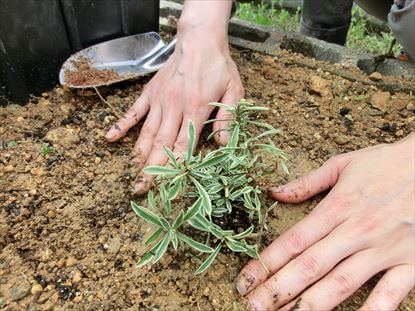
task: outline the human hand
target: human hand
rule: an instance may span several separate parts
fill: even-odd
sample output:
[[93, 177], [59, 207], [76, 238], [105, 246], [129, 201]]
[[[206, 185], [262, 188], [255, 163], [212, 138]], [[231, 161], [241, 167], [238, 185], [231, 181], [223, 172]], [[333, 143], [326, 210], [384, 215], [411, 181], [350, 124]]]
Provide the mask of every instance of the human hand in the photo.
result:
[[413, 133], [402, 141], [391, 145], [381, 145], [337, 156], [331, 159], [318, 169], [299, 179], [279, 188], [270, 189], [270, 196], [281, 202], [294, 203], [301, 202], [325, 190], [332, 188], [330, 192], [310, 214], [278, 238], [260, 254], [269, 274], [258, 260], [252, 260], [242, 270], [237, 281], [237, 289], [243, 295], [247, 295], [253, 310], [295, 310], [316, 310], [330, 310], [342, 302], [378, 272], [386, 271], [360, 310], [394, 310], [413, 287], [415, 282], [414, 189], [415, 185], [414, 162], [415, 137]]
[[[207, 104], [211, 102], [220, 102], [230, 105], [235, 105], [244, 95], [243, 88], [237, 68], [230, 55], [227, 37], [227, 26], [232, 1], [223, 2], [211, 1], [197, 2], [188, 1], [185, 5], [178, 31], [176, 49], [167, 62], [146, 86], [141, 95], [127, 113], [109, 131], [106, 137], [111, 142], [118, 140], [132, 127], [147, 114], [147, 116], [134, 149], [134, 162], [141, 168], [148, 165], [165, 165], [169, 159], [164, 151], [163, 146], [169, 147], [178, 158], [187, 149], [188, 134], [188, 124], [191, 120], [196, 128], [197, 140], [205, 122], [209, 117], [214, 108]], [[150, 188], [154, 176], [140, 172], [134, 190], [137, 195], [145, 194]], [[227, 131], [219, 131], [215, 138], [220, 143], [224, 144], [227, 139]], [[216, 116], [217, 119], [231, 119], [230, 113], [220, 108]], [[227, 128], [227, 122], [217, 122], [213, 124], [213, 131]]]

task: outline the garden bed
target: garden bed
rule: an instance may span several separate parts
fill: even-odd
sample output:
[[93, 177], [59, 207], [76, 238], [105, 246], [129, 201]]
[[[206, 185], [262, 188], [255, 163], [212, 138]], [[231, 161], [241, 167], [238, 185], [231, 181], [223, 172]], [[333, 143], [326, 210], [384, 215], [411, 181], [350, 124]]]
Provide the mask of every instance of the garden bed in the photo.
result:
[[[130, 209], [130, 190], [136, 171], [129, 163], [131, 151], [137, 137], [139, 126], [130, 131], [119, 143], [109, 144], [104, 139], [105, 132], [120, 114], [127, 110], [149, 78], [100, 90], [103, 97], [117, 111], [114, 111], [91, 90], [72, 92], [59, 88], [33, 99], [25, 106], [10, 105], [0, 110], [0, 309], [17, 310], [25, 308], [33, 310], [70, 309], [105, 310], [128, 309], [177, 310], [181, 308], [201, 310], [241, 310], [245, 308], [235, 289], [234, 280], [248, 259], [245, 255], [222, 253], [206, 273], [198, 276], [192, 275], [204, 258], [189, 252], [169, 252], [159, 263], [149, 269], [136, 269], [135, 264], [146, 251], [143, 241], [151, 232], [151, 228], [138, 218]], [[270, 111], [259, 118], [282, 130], [274, 139], [275, 143], [291, 155], [289, 180], [297, 177], [320, 165], [334, 155], [381, 143], [390, 143], [402, 138], [415, 129], [415, 101], [413, 94], [397, 93], [390, 95], [383, 93], [364, 75], [354, 69], [347, 69], [308, 59], [283, 51], [277, 59], [248, 51], [233, 50], [233, 54], [239, 68], [246, 91], [246, 98], [258, 105], [269, 107]], [[290, 205], [279, 204], [268, 217], [270, 231], [264, 240], [266, 245], [308, 213], [321, 200], [320, 196], [301, 204]], [[356, 310], [375, 283], [372, 279], [357, 293], [340, 306], [338, 310]], [[259, 182], [264, 187], [284, 183], [288, 179], [276, 165], [274, 173], [263, 176]], [[396, 78], [372, 77], [388, 83], [410, 85], [414, 82]], [[413, 291], [399, 308], [413, 311], [415, 296]], [[300, 66], [303, 62], [318, 64], [322, 69]], [[340, 70], [349, 74], [342, 77], [334, 74]], [[211, 143], [202, 138], [202, 144], [212, 147]], [[354, 83], [350, 77], [358, 77]]]

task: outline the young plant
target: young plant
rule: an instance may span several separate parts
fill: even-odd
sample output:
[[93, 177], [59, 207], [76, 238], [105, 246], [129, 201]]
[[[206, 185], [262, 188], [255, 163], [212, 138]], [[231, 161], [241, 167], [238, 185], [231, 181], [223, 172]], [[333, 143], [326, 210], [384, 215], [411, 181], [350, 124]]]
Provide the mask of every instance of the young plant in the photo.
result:
[[49, 154], [54, 152], [56, 150], [51, 146], [48, 144], [50, 143], [44, 143], [41, 149], [40, 153], [42, 157], [46, 157]]
[[[177, 160], [170, 149], [163, 148], [170, 159], [169, 166], [148, 166], [143, 170], [147, 173], [157, 175], [156, 182], [157, 195], [150, 191], [147, 198], [148, 204], [147, 208], [131, 202], [134, 212], [141, 218], [155, 226], [156, 230], [144, 243], [151, 247], [139, 262], [138, 266], [158, 262], [171, 244], [176, 251], [182, 245], [187, 245], [198, 252], [207, 253], [207, 257], [197, 270], [196, 274], [206, 271], [211, 265], [222, 248], [226, 247], [234, 252], [241, 252], [258, 259], [258, 243], [252, 243], [254, 234], [262, 231], [265, 226], [265, 218], [270, 208], [265, 208], [261, 202], [262, 191], [255, 181], [268, 169], [261, 161], [262, 153], [268, 153], [279, 159], [283, 170], [289, 173], [284, 161], [289, 158], [281, 149], [277, 148], [269, 137], [278, 133], [277, 129], [268, 124], [256, 121], [251, 118], [252, 114], [267, 111], [267, 108], [256, 106], [242, 99], [237, 107], [218, 103], [210, 104], [231, 112], [233, 116], [230, 128], [230, 138], [226, 146], [206, 153], [193, 154], [196, 142], [195, 126], [189, 122], [188, 148], [181, 160]], [[188, 202], [186, 209], [177, 204], [179, 198], [184, 202]], [[239, 218], [245, 223], [233, 224]], [[207, 122], [226, 121], [214, 119]], [[267, 143], [262, 141], [268, 137]], [[259, 134], [253, 134], [255, 129]], [[213, 132], [210, 137], [217, 133]]]

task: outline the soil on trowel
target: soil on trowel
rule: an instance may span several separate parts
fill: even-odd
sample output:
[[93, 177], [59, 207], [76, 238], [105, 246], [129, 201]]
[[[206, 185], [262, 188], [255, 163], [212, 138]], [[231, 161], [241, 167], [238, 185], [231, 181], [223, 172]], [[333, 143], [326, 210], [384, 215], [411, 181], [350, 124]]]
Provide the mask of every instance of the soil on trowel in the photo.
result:
[[72, 63], [74, 70], [65, 70], [64, 75], [66, 84], [73, 86], [90, 86], [106, 84], [112, 83], [123, 78], [118, 73], [113, 70], [105, 69], [100, 70], [95, 68], [91, 66], [91, 60], [85, 57], [78, 57], [77, 59], [72, 61]]
[[[183, 310], [245, 310], [246, 306], [235, 290], [234, 282], [240, 270], [248, 260], [247, 256], [228, 252], [222, 253], [207, 272], [200, 276], [194, 276], [194, 272], [205, 257], [188, 251], [175, 252], [171, 248], [161, 262], [149, 268], [136, 269], [135, 264], [145, 252], [144, 239], [154, 230], [130, 211], [131, 185], [137, 170], [128, 162], [142, 123], [132, 129], [120, 142], [110, 144], [105, 141], [104, 134], [116, 120], [115, 116], [126, 111], [140, 94], [149, 77], [99, 90], [105, 102], [94, 92], [86, 90], [74, 92], [58, 88], [31, 100], [26, 106], [10, 105], [0, 110], [0, 309], [13, 310]], [[275, 167], [272, 173], [263, 176], [259, 182], [264, 187], [278, 185], [295, 178], [319, 166], [334, 155], [382, 143], [390, 143], [400, 140], [415, 129], [414, 95], [396, 92], [392, 94], [369, 83], [354, 82], [331, 73], [340, 66], [308, 60], [322, 69], [315, 70], [294, 65], [302, 56], [283, 51], [275, 58], [248, 51], [233, 50], [233, 54], [246, 89], [246, 98], [256, 104], [270, 107], [270, 112], [257, 116], [283, 131], [274, 137], [275, 144], [293, 156], [288, 164], [291, 174], [287, 177], [275, 163], [268, 163]], [[264, 247], [311, 211], [321, 199], [322, 195], [301, 204], [279, 204], [268, 216], [269, 231], [263, 239]], [[341, 310], [356, 310], [364, 301], [378, 278], [374, 278], [336, 309]], [[400, 310], [415, 310], [414, 291], [400, 306]], [[351, 76], [372, 81], [356, 69], [340, 68]], [[413, 82], [396, 78], [376, 77], [384, 82], [408, 84]], [[202, 138], [202, 144], [213, 147]], [[139, 203], [145, 204], [144, 199], [136, 198]], [[203, 138], [209, 133], [206, 128]]]

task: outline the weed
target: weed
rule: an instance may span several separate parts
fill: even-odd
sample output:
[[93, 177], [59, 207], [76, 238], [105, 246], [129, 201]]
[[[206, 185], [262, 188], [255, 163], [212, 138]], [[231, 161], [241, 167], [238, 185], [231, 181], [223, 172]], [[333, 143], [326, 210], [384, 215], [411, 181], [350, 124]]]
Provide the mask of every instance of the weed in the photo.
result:
[[40, 153], [42, 157], [46, 157], [49, 154], [55, 152], [55, 150], [51, 145], [50, 147], [49, 143], [44, 143], [41, 150], [40, 149]]
[[[156, 182], [157, 193], [150, 191], [147, 198], [148, 207], [141, 206], [132, 201], [132, 208], [139, 217], [156, 226], [155, 232], [145, 241], [145, 245], [151, 246], [150, 250], [139, 260], [138, 266], [158, 262], [171, 244], [176, 251], [180, 245], [186, 244], [198, 252], [207, 253], [207, 257], [197, 270], [196, 274], [206, 271], [211, 265], [220, 251], [225, 246], [234, 252], [244, 253], [251, 257], [258, 258], [258, 243], [250, 243], [255, 235], [259, 236], [266, 227], [265, 220], [267, 214], [274, 205], [266, 209], [261, 202], [262, 191], [255, 181], [266, 171], [266, 165], [261, 162], [262, 153], [269, 153], [280, 160], [283, 170], [288, 173], [284, 161], [289, 158], [281, 149], [277, 148], [269, 137], [280, 132], [268, 124], [255, 121], [250, 116], [254, 113], [267, 111], [267, 108], [255, 106], [243, 99], [236, 107], [215, 103], [211, 105], [225, 109], [233, 114], [233, 119], [229, 130], [230, 136], [228, 144], [214, 151], [203, 152], [193, 155], [196, 142], [195, 126], [189, 122], [188, 149], [181, 160], [176, 159], [171, 150], [165, 147], [164, 149], [170, 160], [170, 166], [148, 166], [143, 170], [147, 173], [157, 175]], [[178, 202], [178, 198], [187, 203], [188, 208], [181, 207]], [[254, 129], [262, 131], [257, 135], [253, 134]], [[235, 216], [240, 221], [235, 228]], [[269, 138], [266, 144], [259, 140]], [[207, 122], [224, 121], [215, 119]], [[210, 137], [217, 133], [213, 132]]]

